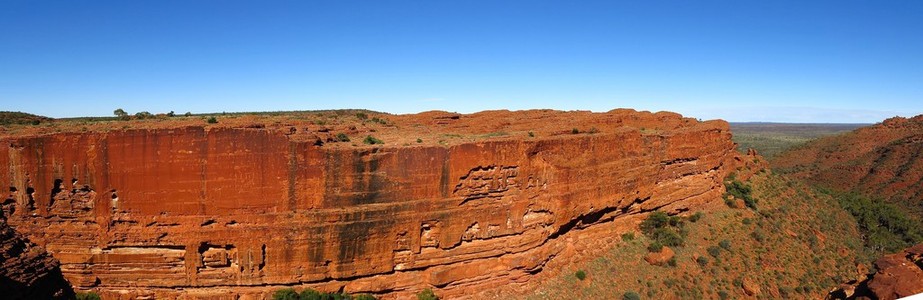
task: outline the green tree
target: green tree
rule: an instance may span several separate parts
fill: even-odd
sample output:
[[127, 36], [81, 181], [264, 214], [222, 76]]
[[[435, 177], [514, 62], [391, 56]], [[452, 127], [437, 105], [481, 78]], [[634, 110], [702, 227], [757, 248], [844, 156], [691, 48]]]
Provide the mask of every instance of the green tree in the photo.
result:
[[128, 114], [127, 112], [120, 108], [117, 109], [113, 111], [113, 113], [115, 116], [121, 119], [127, 119], [129, 115]]

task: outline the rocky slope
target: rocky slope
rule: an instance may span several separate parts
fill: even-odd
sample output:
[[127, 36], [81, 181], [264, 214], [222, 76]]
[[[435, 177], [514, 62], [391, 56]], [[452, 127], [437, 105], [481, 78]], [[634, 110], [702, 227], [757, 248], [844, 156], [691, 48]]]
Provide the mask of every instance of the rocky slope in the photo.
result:
[[852, 190], [906, 204], [919, 210], [923, 204], [923, 115], [910, 118], [894, 117], [873, 126], [861, 128], [846, 134], [821, 139], [779, 155], [772, 162], [774, 170], [789, 172], [798, 177], [805, 178], [812, 182], [840, 190]]
[[919, 294], [923, 294], [923, 244], [919, 244], [901, 252], [887, 255], [879, 259], [874, 263], [877, 271], [860, 280], [844, 284], [829, 294], [828, 299], [872, 299], [891, 300]]
[[[560, 262], [577, 259], [588, 244], [604, 243], [623, 226], [631, 226], [646, 212], [658, 209], [677, 214], [716, 199], [723, 193], [722, 178], [753, 159], [736, 153], [727, 124], [722, 121], [701, 122], [674, 114], [617, 110], [606, 113], [540, 111], [514, 112], [499, 111], [465, 115], [437, 112], [400, 116], [381, 115], [327, 116], [304, 118], [228, 118], [210, 126], [196, 120], [128, 123], [116, 131], [113, 124], [89, 125], [89, 130], [47, 127], [39, 130], [12, 130], [0, 137], [0, 180], [11, 188], [1, 207], [15, 228], [59, 258], [64, 275], [80, 290], [94, 289], [106, 297], [209, 297], [223, 295], [262, 297], [281, 287], [310, 287], [322, 290], [373, 293], [386, 298], [408, 296], [424, 288], [433, 288], [440, 296], [456, 297], [499, 286], [534, 284], [539, 275], [553, 274]], [[355, 141], [372, 134], [386, 143], [360, 144]]]
[[69, 284], [62, 275], [56, 260], [49, 256], [47, 252], [21, 236], [7, 224], [2, 215], [0, 215], [0, 294], [2, 299], [68, 299], [74, 297], [73, 292]]
[[[719, 198], [699, 209], [700, 219], [686, 219], [683, 227], [688, 233], [680, 246], [671, 247], [674, 261], [663, 264], [649, 264], [651, 237], [638, 232], [624, 236], [618, 243], [593, 259], [568, 265], [567, 270], [534, 290], [501, 293], [496, 299], [528, 299], [540, 300], [567, 299], [622, 299], [624, 294], [637, 293], [643, 299], [823, 299], [831, 288], [846, 280], [854, 280], [866, 274], [869, 265], [863, 254], [862, 234], [849, 213], [839, 208], [834, 198], [816, 191], [809, 185], [766, 171], [752, 177], [745, 183], [752, 187], [752, 197], [758, 200], [755, 209], [737, 203], [731, 207]], [[576, 270], [583, 270], [586, 275], [585, 281], [575, 277]]]

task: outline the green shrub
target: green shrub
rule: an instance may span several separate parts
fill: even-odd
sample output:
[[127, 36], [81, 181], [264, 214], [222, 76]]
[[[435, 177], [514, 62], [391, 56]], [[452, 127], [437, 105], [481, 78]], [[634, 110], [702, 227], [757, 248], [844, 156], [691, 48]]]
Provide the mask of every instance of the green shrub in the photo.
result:
[[418, 143], [422, 143], [424, 141], [420, 138], [417, 138], [416, 142]]
[[692, 215], [689, 217], [689, 221], [694, 223], [696, 222], [704, 216], [705, 215], [701, 212], [696, 212], [696, 213]]
[[529, 137], [533, 137], [535, 136], [533, 132], [531, 131], [529, 131], [528, 134]]
[[207, 119], [207, 123], [212, 124], [218, 123], [218, 119], [217, 121], [216, 117], [212, 116]]
[[372, 135], [368, 135], [363, 141], [363, 143], [372, 145], [377, 144], [383, 144], [385, 143], [381, 140], [371, 136]]
[[656, 241], [654, 241], [650, 243], [647, 248], [649, 252], [659, 252], [662, 250], [663, 246], [664, 245]]
[[651, 237], [655, 240], [666, 246], [683, 246], [683, 238], [681, 235], [671, 228], [658, 228], [652, 233]]
[[305, 289], [300, 293], [296, 293], [294, 289], [290, 288], [274, 291], [272, 298], [274, 300], [374, 300], [375, 297], [367, 294], [351, 295], [343, 293], [329, 293], [321, 292], [311, 289]]
[[365, 120], [368, 119], [368, 115], [364, 113], [356, 113], [356, 117], [361, 120]]
[[667, 263], [670, 267], [676, 267], [677, 265], [677, 260], [675, 256], [669, 259]]
[[703, 267], [707, 265], [708, 263], [708, 259], [703, 256], [699, 256], [696, 260], [696, 261], [699, 265]]
[[336, 136], [336, 140], [340, 142], [349, 142], [350, 140], [348, 136], [344, 133], [338, 133]]
[[726, 205], [731, 208], [738, 208], [736, 202], [725, 195], [723, 198]]
[[300, 298], [299, 294], [295, 292], [295, 290], [291, 288], [287, 288], [285, 289], [277, 290], [277, 291], [273, 293], [272, 298], [274, 300], [299, 300]]
[[571, 131], [572, 134], [577, 134], [581, 132], [577, 129], [577, 128], [573, 128]]
[[707, 249], [708, 254], [716, 258], [719, 256], [721, 248], [720, 248], [716, 246], [709, 246]]
[[438, 296], [436, 296], [432, 290], [427, 288], [417, 294], [417, 299], [420, 300], [439, 300]]
[[76, 299], [79, 300], [101, 300], [100, 296], [96, 293], [92, 291], [88, 292], [77, 292], [76, 295]]
[[762, 231], [761, 231], [758, 230], [751, 233], [751, 237], [755, 240], [759, 242], [763, 242], [765, 240], [765, 236]]
[[866, 236], [866, 247], [877, 253], [895, 252], [914, 244], [923, 242], [923, 228], [919, 220], [912, 219], [904, 210], [897, 206], [879, 199], [873, 199], [853, 192], [843, 193], [820, 189], [820, 192], [833, 196], [844, 209], [854, 216], [861, 230]]
[[302, 300], [321, 300], [325, 298], [330, 298], [327, 296], [329, 296], [315, 290], [311, 289], [304, 289], [299, 295], [299, 299]]
[[621, 237], [623, 241], [630, 241], [634, 239], [635, 237], [634, 232], [633, 232], [622, 233]]
[[586, 278], [586, 274], [585, 271], [582, 270], [578, 270], [577, 272], [576, 270], [575, 277], [578, 279], [582, 281], [583, 280]]
[[651, 239], [659, 244], [667, 246], [682, 246], [684, 242], [685, 230], [682, 228], [684, 225], [681, 218], [668, 216], [665, 212], [655, 211], [648, 215], [648, 217], [641, 223], [640, 227], [643, 233]]
[[719, 246], [724, 249], [730, 251], [731, 249], [731, 245], [730, 241], [726, 239], [719, 242]]
[[722, 290], [718, 292], [718, 295], [721, 300], [724, 300], [729, 299], [730, 296], [729, 295], [727, 291]]
[[650, 213], [646, 219], [641, 223], [640, 227], [643, 233], [648, 235], [652, 233], [655, 229], [661, 228], [669, 224], [669, 216], [665, 213], [661, 211], [655, 211]]
[[733, 196], [738, 199], [742, 199], [747, 207], [752, 209], [756, 209], [757, 200], [751, 196], [752, 190], [750, 186], [735, 179], [733, 179], [729, 182], [726, 182], [725, 185], [727, 191], [726, 193]]
[[633, 291], [629, 291], [624, 293], [622, 299], [625, 300], [639, 300], [641, 299], [638, 293], [637, 293]]

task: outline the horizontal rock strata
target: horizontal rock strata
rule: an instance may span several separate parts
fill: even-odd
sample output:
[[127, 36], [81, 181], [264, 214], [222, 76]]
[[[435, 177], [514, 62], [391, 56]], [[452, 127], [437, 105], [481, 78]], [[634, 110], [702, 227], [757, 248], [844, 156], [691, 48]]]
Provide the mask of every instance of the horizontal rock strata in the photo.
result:
[[[727, 123], [720, 121], [701, 122], [670, 113], [650, 113], [619, 110], [607, 113], [581, 114], [577, 124], [559, 123], [562, 133], [549, 134], [543, 129], [537, 137], [514, 135], [450, 144], [329, 146], [263, 125], [235, 128], [202, 126], [0, 137], [0, 182], [10, 187], [1, 207], [13, 226], [59, 259], [64, 276], [79, 290], [93, 289], [108, 297], [152, 296], [157, 298], [232, 295], [260, 298], [281, 287], [305, 287], [399, 298], [429, 287], [441, 296], [455, 297], [506, 284], [525, 284], [567, 248], [582, 241], [611, 220], [658, 209], [678, 213], [719, 197], [723, 190], [722, 179], [744, 161], [735, 153]], [[414, 116], [414, 120], [426, 119], [433, 131], [460, 123], [481, 125], [479, 134], [521, 128], [521, 124], [482, 115], [450, 115], [430, 113]], [[411, 122], [394, 116], [395, 128], [410, 127]], [[541, 112], [564, 121], [569, 113]], [[593, 128], [590, 132], [569, 132], [578, 125]]]

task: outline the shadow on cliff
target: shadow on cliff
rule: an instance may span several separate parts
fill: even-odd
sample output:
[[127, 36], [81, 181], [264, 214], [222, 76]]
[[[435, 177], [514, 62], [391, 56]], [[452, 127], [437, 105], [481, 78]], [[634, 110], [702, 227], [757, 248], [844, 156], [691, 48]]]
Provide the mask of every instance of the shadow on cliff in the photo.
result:
[[7, 225], [0, 214], [0, 256], [2, 267], [0, 271], [0, 298], [5, 299], [75, 299], [75, 294], [70, 284], [63, 276], [57, 260], [52, 257], [43, 249], [33, 244], [27, 239], [20, 235], [12, 228]]

